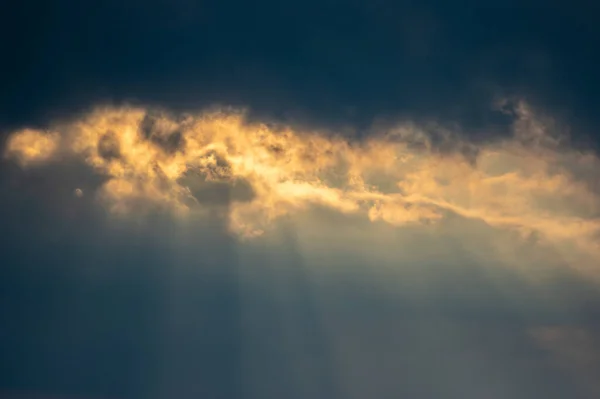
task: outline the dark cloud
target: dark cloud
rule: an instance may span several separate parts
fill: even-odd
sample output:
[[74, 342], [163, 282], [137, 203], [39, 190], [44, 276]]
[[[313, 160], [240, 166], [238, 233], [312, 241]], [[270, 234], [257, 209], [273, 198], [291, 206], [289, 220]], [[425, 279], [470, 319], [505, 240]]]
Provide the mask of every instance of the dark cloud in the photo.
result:
[[168, 126], [160, 126], [158, 121], [162, 115], [151, 113], [146, 114], [140, 123], [139, 129], [141, 136], [154, 143], [169, 154], [174, 153], [183, 149], [185, 145], [185, 140], [181, 132], [173, 129]]
[[389, 1], [363, 2], [298, 2], [291, 4], [272, 1], [252, 2], [165, 2], [109, 1], [93, 7], [68, 0], [49, 3], [31, 1], [5, 6], [2, 37], [11, 37], [3, 43], [3, 94], [0, 100], [3, 124], [31, 123], [71, 113], [96, 103], [128, 100], [177, 108], [198, 108], [218, 103], [250, 107], [257, 116], [337, 126], [348, 125], [360, 127], [370, 123], [374, 117], [430, 119], [460, 123], [477, 136], [501, 133], [506, 127], [505, 117], [489, 106], [497, 96], [519, 95], [568, 119], [583, 130], [597, 125], [598, 53], [596, 44], [600, 38], [591, 9], [571, 3], [552, 6], [537, 2], [458, 5], [441, 1], [412, 3]]
[[98, 141], [98, 146], [97, 150], [99, 155], [104, 158], [108, 160], [114, 158], [120, 158], [120, 146], [117, 138], [114, 132], [108, 130]]

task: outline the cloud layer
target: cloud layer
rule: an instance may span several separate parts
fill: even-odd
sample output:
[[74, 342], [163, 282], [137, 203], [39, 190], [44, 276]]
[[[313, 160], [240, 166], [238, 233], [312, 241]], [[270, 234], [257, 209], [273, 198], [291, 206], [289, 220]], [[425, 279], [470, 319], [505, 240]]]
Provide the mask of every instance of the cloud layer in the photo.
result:
[[160, 208], [189, 219], [216, 206], [226, 206], [231, 231], [246, 238], [263, 234], [278, 218], [319, 207], [395, 226], [440, 224], [452, 216], [480, 221], [492, 227], [518, 233], [522, 239], [559, 250], [568, 263], [587, 273], [600, 259], [600, 195], [594, 173], [600, 166], [600, 159], [592, 152], [582, 151], [571, 147], [564, 127], [550, 117], [534, 112], [524, 101], [498, 103], [513, 120], [511, 137], [476, 143], [467, 140], [460, 130], [434, 124], [421, 125], [406, 121], [372, 127], [367, 139], [360, 140], [332, 132], [302, 131], [286, 125], [249, 121], [242, 110], [224, 109], [177, 115], [161, 110], [141, 108], [100, 108], [73, 120], [49, 126], [47, 131], [27, 129], [15, 132], [8, 138], [6, 155], [26, 167], [42, 167], [47, 163], [76, 159], [84, 162], [106, 180], [95, 195], [112, 214], [129, 215]]

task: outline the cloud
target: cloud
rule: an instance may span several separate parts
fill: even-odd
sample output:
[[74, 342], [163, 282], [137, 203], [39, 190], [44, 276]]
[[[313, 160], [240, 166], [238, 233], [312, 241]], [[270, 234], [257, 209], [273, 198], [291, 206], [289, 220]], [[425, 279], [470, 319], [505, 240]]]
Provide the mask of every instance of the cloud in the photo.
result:
[[597, 347], [588, 321], [598, 303], [598, 143], [592, 139], [583, 150], [580, 140], [597, 131], [598, 60], [593, 58], [599, 39], [595, 13], [576, 7], [547, 8], [503, 5], [468, 12], [445, 1], [430, 1], [413, 6], [396, 2], [205, 2], [193, 5], [187, 1], [101, 2], [90, 12], [81, 2], [16, 2], [2, 12], [0, 52], [5, 60], [0, 75], [0, 150], [12, 163], [0, 163], [2, 258], [2, 352], [7, 355], [0, 388], [29, 388], [88, 397], [208, 396], [243, 397], [577, 397], [575, 384], [593, 382]]
[[130, 107], [97, 109], [72, 121], [51, 125], [51, 133], [31, 129], [13, 132], [5, 153], [25, 167], [37, 166], [70, 157], [82, 161], [107, 180], [96, 193], [102, 204], [115, 214], [126, 215], [158, 207], [183, 217], [192, 217], [207, 207], [222, 204], [228, 206], [230, 229], [237, 234], [248, 237], [260, 235], [281, 217], [308, 211], [318, 205], [340, 213], [396, 226], [440, 224], [453, 215], [482, 222], [493, 228], [515, 232], [524, 240], [535, 240], [538, 244], [560, 249], [572, 264], [583, 270], [591, 267], [600, 257], [600, 196], [593, 177], [600, 161], [593, 152], [586, 152], [569, 145], [568, 138], [559, 122], [534, 110], [523, 101], [502, 104], [503, 109], [513, 117], [512, 136], [484, 142], [471, 142], [461, 132], [433, 123], [422, 125], [409, 121], [374, 126], [368, 136], [361, 140], [330, 132], [302, 131], [292, 127], [248, 120], [244, 110], [225, 109], [178, 115], [162, 110]]
[[45, 132], [29, 129], [24, 129], [10, 137], [7, 144], [6, 155], [11, 157], [15, 157], [21, 164], [29, 164], [47, 161], [55, 154], [59, 146], [59, 135], [55, 133]]

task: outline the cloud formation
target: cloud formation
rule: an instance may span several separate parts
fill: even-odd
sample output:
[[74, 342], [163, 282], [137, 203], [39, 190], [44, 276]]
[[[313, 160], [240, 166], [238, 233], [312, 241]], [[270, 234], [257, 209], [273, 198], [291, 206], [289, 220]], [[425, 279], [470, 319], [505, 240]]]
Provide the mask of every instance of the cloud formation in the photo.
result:
[[[446, 1], [407, 2], [279, 2], [102, 1], [91, 9], [83, 2], [60, 0], [52, 2], [13, 2], [2, 9], [0, 52], [5, 60], [0, 77], [0, 153], [11, 160], [0, 164], [0, 234], [4, 245], [0, 281], [1, 354], [0, 390], [31, 390], [84, 397], [138, 398], [159, 397], [420, 397], [598, 398], [598, 348], [598, 219], [598, 95], [600, 84], [596, 14], [583, 6], [535, 7], [531, 4], [460, 7]], [[498, 97], [517, 97], [523, 101], [496, 101]]]
[[204, 212], [208, 206], [227, 205], [229, 214], [230, 229], [241, 236], [250, 237], [262, 234], [278, 218], [318, 206], [395, 226], [437, 224], [453, 215], [483, 222], [491, 227], [518, 232], [522, 238], [564, 249], [573, 263], [584, 269], [600, 259], [600, 193], [593, 174], [600, 166], [600, 159], [592, 152], [581, 151], [570, 146], [564, 128], [550, 117], [535, 112], [523, 101], [499, 104], [513, 118], [512, 137], [477, 143], [469, 142], [459, 131], [435, 124], [421, 125], [408, 121], [374, 127], [366, 139], [359, 140], [331, 132], [301, 131], [289, 126], [248, 120], [243, 110], [222, 109], [190, 114], [174, 115], [162, 110], [129, 107], [97, 109], [74, 120], [53, 125], [46, 131], [28, 129], [15, 132], [8, 138], [6, 155], [27, 167], [74, 158], [83, 161], [107, 179], [97, 193], [99, 199], [112, 213], [125, 215], [159, 207], [181, 216]]

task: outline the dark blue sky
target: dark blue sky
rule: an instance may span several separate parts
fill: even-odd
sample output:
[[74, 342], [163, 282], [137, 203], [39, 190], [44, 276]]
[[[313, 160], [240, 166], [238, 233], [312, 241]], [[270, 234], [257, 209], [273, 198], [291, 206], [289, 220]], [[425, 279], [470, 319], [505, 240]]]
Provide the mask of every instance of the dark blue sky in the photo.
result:
[[[91, 188], [101, 181], [80, 165], [63, 165], [51, 170], [24, 171], [2, 159], [0, 171], [0, 394], [32, 392], [47, 397], [128, 399], [147, 398], [486, 398], [593, 398], [593, 387], [581, 388], [580, 379], [600, 371], [600, 361], [574, 371], [552, 366], [548, 353], [531, 343], [530, 327], [583, 325], [597, 338], [600, 304], [596, 285], [570, 272], [554, 273], [546, 289], [570, 305], [545, 308], [533, 300], [517, 305], [504, 297], [507, 286], [517, 298], [530, 298], [529, 286], [507, 270], [492, 278], [468, 261], [447, 272], [444, 255], [433, 255], [439, 276], [432, 295], [391, 298], [377, 293], [380, 275], [314, 272], [293, 234], [278, 237], [277, 245], [240, 246], [226, 231], [225, 222], [217, 217], [190, 234], [195, 239], [181, 243], [179, 227], [158, 216], [133, 227], [108, 223], [106, 213], [86, 197], [73, 202], [72, 182], [87, 181]], [[508, 134], [509, 119], [491, 108], [496, 98], [517, 97], [567, 123], [575, 140], [599, 148], [600, 30], [596, 5], [580, 2], [364, 1], [240, 2], [236, 1], [136, 0], [88, 2], [22, 0], [0, 5], [0, 130], [3, 140], [11, 130], [73, 116], [96, 105], [129, 103], [158, 106], [177, 111], [224, 105], [248, 107], [252, 117], [326, 129], [351, 128], [360, 134], [377, 119], [406, 119], [456, 125], [473, 140], [490, 140]], [[594, 338], [584, 346], [600, 352], [600, 343]], [[419, 280], [419, 264], [409, 277]], [[350, 259], [347, 266], [355, 267], [360, 260]]]

